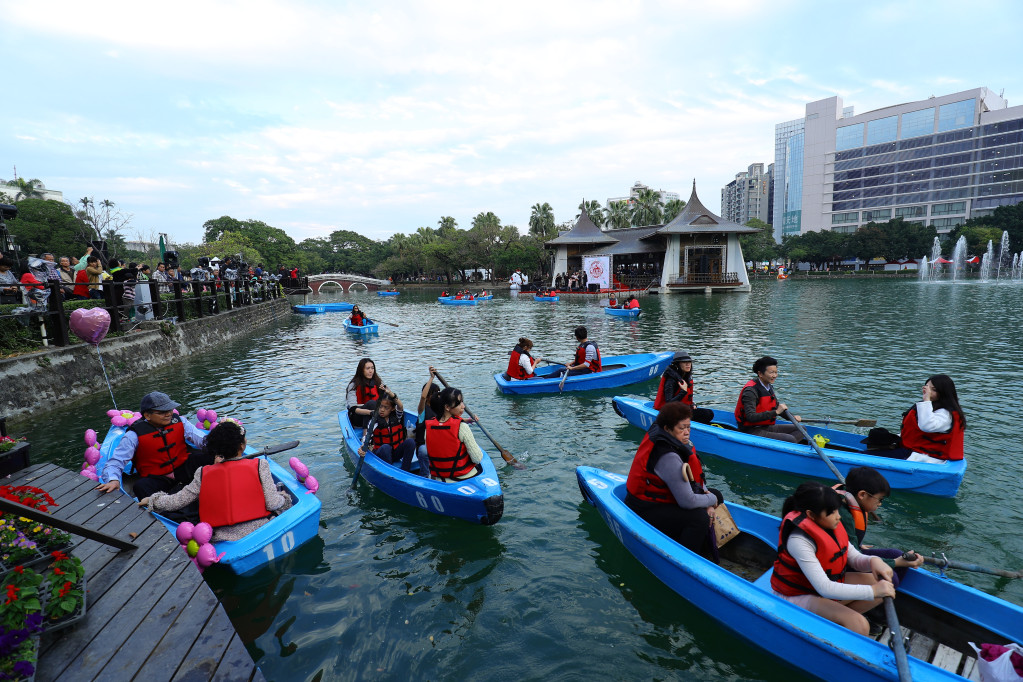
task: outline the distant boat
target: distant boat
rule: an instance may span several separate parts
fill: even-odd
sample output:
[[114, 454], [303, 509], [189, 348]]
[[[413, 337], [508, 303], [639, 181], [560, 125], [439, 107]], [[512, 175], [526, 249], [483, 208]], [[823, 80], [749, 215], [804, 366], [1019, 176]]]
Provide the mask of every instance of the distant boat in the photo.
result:
[[639, 308], [619, 308], [605, 307], [604, 311], [607, 315], [635, 318], [640, 316], [642, 310]]
[[674, 357], [674, 352], [663, 352], [602, 357], [602, 371], [565, 377], [563, 384], [561, 375], [566, 366], [555, 364], [535, 370], [536, 378], [524, 380], [510, 380], [505, 373], [495, 374], [494, 378], [502, 393], [520, 395], [615, 388], [661, 376]]
[[380, 296], [396, 296], [400, 295], [400, 292], [396, 291], [377, 291], [377, 295]]
[[378, 333], [379, 329], [377, 324], [366, 318], [364, 325], [353, 325], [350, 319], [344, 319], [343, 324], [345, 331], [355, 334], [365, 335]]
[[559, 301], [559, 296], [555, 295], [551, 296], [542, 296], [534, 294], [534, 301], [543, 302], [555, 302]]
[[448, 305], [476, 305], [476, 299], [457, 299], [453, 297], [439, 297], [438, 300], [441, 304]]
[[332, 312], [347, 312], [352, 310], [354, 306], [352, 303], [342, 302], [332, 302], [334, 303], [312, 304], [302, 304], [292, 306], [293, 312], [305, 314], [316, 314]]

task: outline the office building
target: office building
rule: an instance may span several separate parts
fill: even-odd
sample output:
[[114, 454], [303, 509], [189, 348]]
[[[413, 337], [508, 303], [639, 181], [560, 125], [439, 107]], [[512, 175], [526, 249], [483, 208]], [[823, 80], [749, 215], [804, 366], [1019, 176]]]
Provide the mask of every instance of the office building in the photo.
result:
[[899, 218], [935, 227], [939, 233], [946, 233], [970, 218], [990, 214], [996, 207], [1023, 202], [1023, 106], [1009, 107], [1005, 99], [986, 88], [975, 89], [887, 107], [855, 116], [838, 96], [806, 104], [804, 119], [776, 125], [775, 219], [781, 218], [781, 236], [825, 229], [850, 233], [866, 224]]
[[766, 172], [763, 163], [756, 163], [749, 166], [746, 171], [736, 174], [735, 179], [721, 190], [721, 215], [724, 219], [742, 225], [755, 218], [768, 223], [771, 219], [769, 208], [771, 193], [771, 175], [773, 163]]

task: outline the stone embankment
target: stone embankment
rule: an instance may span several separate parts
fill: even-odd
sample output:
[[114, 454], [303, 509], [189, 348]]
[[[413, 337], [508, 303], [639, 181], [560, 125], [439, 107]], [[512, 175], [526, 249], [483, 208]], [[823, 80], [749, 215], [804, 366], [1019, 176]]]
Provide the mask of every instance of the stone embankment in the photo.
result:
[[[153, 322], [124, 336], [106, 339], [99, 345], [109, 378], [114, 384], [135, 378], [164, 365], [238, 337], [290, 313], [290, 303], [285, 297], [178, 324]], [[95, 347], [84, 343], [72, 346], [47, 350], [0, 360], [0, 416], [15, 418], [53, 409], [106, 388]]]

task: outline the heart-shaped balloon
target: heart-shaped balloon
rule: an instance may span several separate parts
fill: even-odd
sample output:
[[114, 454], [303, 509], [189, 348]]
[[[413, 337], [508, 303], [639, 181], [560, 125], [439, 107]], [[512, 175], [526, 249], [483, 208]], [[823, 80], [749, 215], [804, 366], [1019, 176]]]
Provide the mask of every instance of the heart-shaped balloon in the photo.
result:
[[98, 345], [107, 334], [111, 320], [109, 313], [104, 308], [92, 308], [88, 309], [75, 309], [70, 316], [70, 327], [72, 332], [84, 341], [93, 345]]

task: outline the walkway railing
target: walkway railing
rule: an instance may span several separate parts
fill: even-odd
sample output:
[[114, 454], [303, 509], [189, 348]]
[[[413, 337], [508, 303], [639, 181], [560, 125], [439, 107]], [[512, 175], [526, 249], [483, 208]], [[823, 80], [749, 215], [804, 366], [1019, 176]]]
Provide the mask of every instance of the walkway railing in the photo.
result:
[[705, 286], [709, 285], [724, 286], [737, 286], [742, 283], [737, 273], [731, 272], [727, 273], [693, 273], [683, 275], [669, 282], [668, 286]]
[[[154, 320], [172, 319], [178, 321], [200, 318], [236, 308], [283, 297], [284, 291], [278, 281], [223, 280], [180, 282], [160, 282], [152, 280], [144, 282], [103, 282], [100, 286], [103, 297], [99, 299], [69, 300], [64, 298], [61, 283], [49, 282], [44, 286], [17, 283], [19, 289], [28, 291], [29, 303], [11, 304], [0, 306], [0, 325], [8, 327], [14, 322], [27, 326], [32, 332], [32, 338], [43, 345], [68, 346], [71, 342], [69, 320], [73, 310], [101, 307], [107, 310], [111, 319], [109, 331], [113, 333], [127, 331], [133, 328], [130, 316], [149, 318], [150, 309]], [[148, 286], [150, 302], [136, 303], [130, 299], [125, 303], [124, 291], [127, 286], [136, 289]], [[37, 296], [40, 300], [32, 300], [32, 293], [47, 291], [49, 297]], [[171, 292], [161, 294], [161, 287], [170, 287]], [[0, 353], [4, 350], [0, 342]]]
[[312, 281], [339, 280], [339, 279], [351, 282], [359, 282], [365, 284], [373, 284], [379, 286], [391, 286], [391, 281], [359, 275], [340, 273], [325, 273], [327, 274], [309, 275], [307, 280]]

